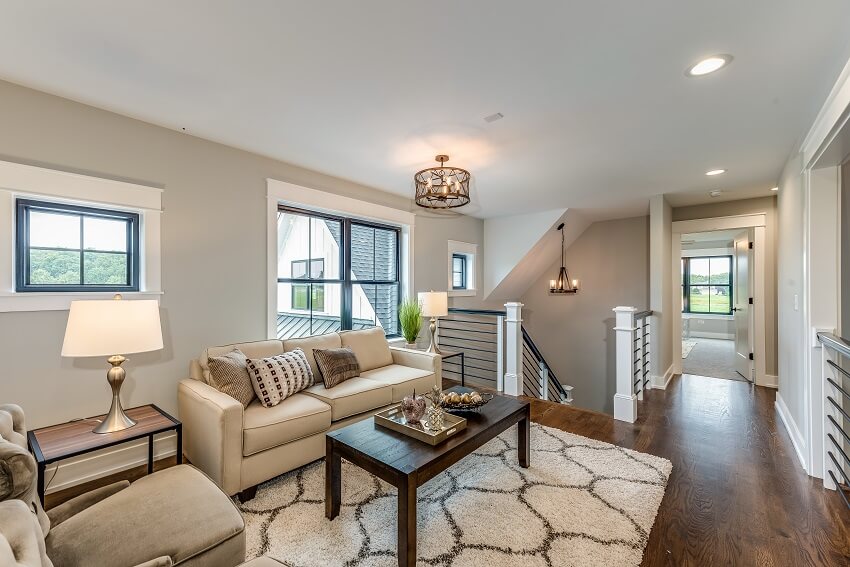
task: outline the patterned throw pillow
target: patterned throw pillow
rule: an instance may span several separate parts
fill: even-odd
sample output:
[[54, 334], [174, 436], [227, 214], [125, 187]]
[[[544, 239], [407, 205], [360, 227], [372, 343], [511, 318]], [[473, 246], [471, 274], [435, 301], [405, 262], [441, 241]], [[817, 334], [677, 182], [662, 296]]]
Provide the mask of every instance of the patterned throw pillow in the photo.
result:
[[325, 388], [329, 389], [349, 379], [360, 375], [360, 367], [357, 359], [352, 350], [346, 346], [342, 348], [328, 349], [314, 349], [313, 354], [318, 368], [323, 380]]
[[210, 374], [210, 384], [218, 390], [232, 397], [238, 401], [245, 407], [254, 399], [255, 395], [250, 376], [247, 369], [247, 358], [238, 348], [225, 355], [216, 357], [209, 357], [208, 362]]
[[252, 381], [252, 386], [260, 401], [265, 407], [272, 407], [280, 403], [288, 397], [313, 385], [314, 377], [304, 352], [300, 348], [295, 350], [271, 357], [259, 359], [247, 359], [247, 369]]

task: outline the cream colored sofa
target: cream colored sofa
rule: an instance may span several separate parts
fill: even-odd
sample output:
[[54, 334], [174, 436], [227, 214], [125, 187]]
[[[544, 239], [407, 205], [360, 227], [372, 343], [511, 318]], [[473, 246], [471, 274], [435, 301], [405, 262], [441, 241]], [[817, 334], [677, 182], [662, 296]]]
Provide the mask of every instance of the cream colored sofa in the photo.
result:
[[[312, 337], [284, 340], [272, 340], [212, 347], [204, 350], [199, 358], [191, 363], [190, 378], [180, 381], [178, 391], [179, 413], [184, 433], [184, 451], [191, 463], [202, 470], [230, 495], [239, 493], [242, 500], [252, 498], [258, 484], [323, 457], [325, 452], [325, 433], [365, 418], [400, 401], [406, 395], [415, 391], [424, 393], [441, 381], [441, 360], [438, 355], [399, 348], [390, 348], [380, 327], [361, 331], [347, 331]], [[286, 399], [277, 406], [266, 408], [256, 399], [244, 409], [240, 402], [209, 385], [208, 357], [226, 354], [237, 347], [250, 358], [267, 357], [300, 348], [304, 351], [317, 381], [313, 386]], [[330, 390], [322, 385], [313, 354], [313, 349], [351, 347], [361, 367], [361, 376], [346, 381]]]

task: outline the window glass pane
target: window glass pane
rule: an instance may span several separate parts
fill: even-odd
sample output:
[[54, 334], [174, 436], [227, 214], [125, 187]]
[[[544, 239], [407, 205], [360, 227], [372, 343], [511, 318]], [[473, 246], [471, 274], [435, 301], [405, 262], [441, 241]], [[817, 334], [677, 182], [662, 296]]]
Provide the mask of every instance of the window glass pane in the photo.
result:
[[83, 217], [84, 243], [84, 248], [88, 250], [106, 251], [127, 252], [127, 236], [128, 222], [124, 220], [107, 219], [95, 217]]
[[691, 286], [689, 299], [690, 311], [696, 313], [709, 313], [710, 290], [709, 286]]
[[705, 284], [709, 283], [709, 258], [693, 258], [689, 260], [690, 274], [690, 282], [692, 285], [697, 284]]
[[[309, 232], [310, 220], [308, 216], [282, 212], [278, 212], [278, 277], [283, 278], [296, 277], [294, 278], [306, 277], [306, 263], [309, 258]], [[299, 269], [304, 270], [295, 275], [292, 271]]]
[[731, 261], [731, 257], [713, 257], [709, 259], [710, 263], [710, 283], [725, 284], [730, 284]]
[[365, 281], [371, 281], [375, 279], [375, 229], [359, 225], [353, 224], [351, 227], [351, 262], [352, 276], [354, 280]]
[[461, 289], [465, 287], [463, 280], [463, 274], [459, 272], [453, 272], [452, 278], [453, 280], [453, 288], [457, 289]]
[[33, 247], [65, 248], [70, 249], [80, 249], [80, 227], [81, 217], [77, 215], [61, 214], [37, 211], [31, 211], [29, 215], [29, 244]]
[[291, 278], [303, 279], [307, 278], [307, 260], [300, 260], [296, 261], [291, 261]]
[[29, 285], [80, 285], [80, 253], [72, 251], [42, 250], [34, 249], [29, 252]]
[[98, 252], [84, 251], [84, 284], [101, 285], [128, 285], [127, 262], [127, 255], [118, 253]]
[[381, 326], [387, 335], [399, 334], [398, 321], [398, 284], [354, 284], [352, 291], [352, 306], [353, 328], [359, 329], [377, 326]]
[[342, 240], [342, 227], [340, 221], [329, 220], [313, 217], [311, 221], [311, 277], [315, 278], [319, 277], [327, 279], [341, 279], [341, 274], [340, 268], [341, 262], [340, 248]]
[[[304, 284], [278, 283], [278, 294], [277, 334], [279, 338], [292, 338], [323, 334], [339, 331], [341, 327], [341, 284], [336, 283], [328, 284]], [[307, 308], [308, 293], [312, 295], [313, 309]]]
[[394, 281], [397, 279], [396, 266], [396, 231], [377, 229], [375, 231], [375, 280], [384, 281]]
[[728, 286], [711, 286], [709, 293], [709, 308], [711, 313], [726, 314], [730, 313], [730, 294], [731, 288]]

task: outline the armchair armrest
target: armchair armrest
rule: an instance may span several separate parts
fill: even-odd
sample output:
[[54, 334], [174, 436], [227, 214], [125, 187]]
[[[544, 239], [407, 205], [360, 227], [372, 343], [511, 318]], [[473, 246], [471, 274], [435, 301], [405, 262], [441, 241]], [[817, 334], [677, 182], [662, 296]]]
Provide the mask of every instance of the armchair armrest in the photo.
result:
[[163, 556], [155, 559], [150, 560], [140, 564], [136, 565], [136, 567], [173, 567], [173, 562], [170, 556]]
[[442, 360], [441, 356], [437, 354], [396, 347], [390, 347], [390, 349], [394, 364], [430, 371], [434, 372], [439, 385], [442, 378], [441, 376]]
[[55, 527], [69, 518], [103, 500], [126, 488], [130, 485], [129, 481], [124, 480], [102, 487], [96, 489], [71, 499], [47, 511], [47, 515], [51, 523], [51, 527]]
[[228, 495], [233, 495], [241, 490], [241, 471], [243, 432], [243, 405], [233, 398], [198, 380], [184, 379], [178, 384], [178, 398], [179, 416], [183, 424], [184, 450], [191, 463], [203, 471]]

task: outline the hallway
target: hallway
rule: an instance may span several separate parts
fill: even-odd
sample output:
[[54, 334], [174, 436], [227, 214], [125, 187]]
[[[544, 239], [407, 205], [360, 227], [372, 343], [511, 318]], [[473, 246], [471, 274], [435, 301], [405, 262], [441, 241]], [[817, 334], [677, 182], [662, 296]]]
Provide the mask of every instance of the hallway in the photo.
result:
[[682, 364], [683, 373], [698, 376], [702, 376], [732, 380], [746, 381], [744, 377], [735, 371], [735, 340], [700, 338], [689, 339], [693, 345], [687, 357], [684, 357], [684, 348]]
[[540, 423], [667, 458], [673, 462], [673, 472], [647, 546], [643, 565], [841, 566], [850, 564], [850, 514], [837, 494], [823, 489], [821, 481], [805, 475], [789, 438], [774, 410], [775, 391], [738, 381], [684, 375], [674, 377], [667, 390], [650, 390], [639, 408], [639, 422], [632, 424], [615, 421], [609, 416], [537, 400], [533, 401], [532, 419]]

